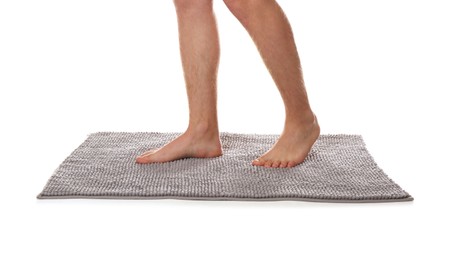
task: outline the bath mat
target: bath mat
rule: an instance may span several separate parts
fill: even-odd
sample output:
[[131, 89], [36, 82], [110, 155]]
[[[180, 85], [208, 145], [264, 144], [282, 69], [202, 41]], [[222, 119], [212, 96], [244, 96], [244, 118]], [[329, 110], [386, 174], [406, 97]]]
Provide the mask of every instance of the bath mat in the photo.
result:
[[42, 199], [72, 199], [76, 198], [97, 199], [179, 199], [202, 200], [242, 200], [265, 201], [291, 200], [325, 202], [378, 202], [411, 201], [412, 197], [386, 175], [366, 149], [365, 144], [361, 135], [321, 135], [314, 145], [310, 153], [303, 163], [291, 168], [268, 168], [261, 166], [253, 166], [251, 162], [272, 147], [279, 135], [219, 132], [224, 155], [213, 158], [185, 158], [165, 163], [137, 164], [135, 160], [136, 156], [150, 149], [160, 147], [182, 134], [178, 132], [97, 132], [88, 135], [86, 140], [65, 159], [54, 172], [37, 198]]

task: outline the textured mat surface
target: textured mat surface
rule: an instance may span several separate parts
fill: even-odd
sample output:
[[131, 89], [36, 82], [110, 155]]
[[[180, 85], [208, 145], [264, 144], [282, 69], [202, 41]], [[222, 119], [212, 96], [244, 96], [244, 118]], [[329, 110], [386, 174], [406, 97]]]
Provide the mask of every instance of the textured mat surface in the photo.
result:
[[375, 162], [367, 150], [361, 135], [321, 135], [313, 147], [311, 152], [303, 163], [291, 168], [268, 168], [252, 165], [251, 161], [267, 151], [280, 135], [244, 134], [221, 132], [220, 137], [223, 149], [223, 155], [215, 158], [187, 158], [165, 163], [135, 164], [136, 156], [152, 148], [158, 148], [179, 136], [182, 133], [138, 132], [98, 132], [89, 135], [85, 141], [63, 161], [50, 178], [42, 191], [36, 198], [43, 199], [90, 198], [121, 199], [167, 199], [238, 200], [292, 200], [338, 202], [374, 202], [409, 201], [414, 199], [398, 185], [389, 178]]

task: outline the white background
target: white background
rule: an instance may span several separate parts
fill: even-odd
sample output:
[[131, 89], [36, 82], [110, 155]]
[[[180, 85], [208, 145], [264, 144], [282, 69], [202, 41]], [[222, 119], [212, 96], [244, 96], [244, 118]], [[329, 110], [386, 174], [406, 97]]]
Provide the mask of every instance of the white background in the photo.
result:
[[[310, 99], [324, 133], [362, 134], [368, 148], [381, 168], [415, 198], [415, 202], [371, 204], [341, 204], [298, 202], [233, 202], [162, 200], [135, 201], [95, 200], [36, 200], [37, 196], [56, 167], [93, 131], [184, 131], [188, 122], [188, 107], [179, 54], [176, 17], [172, 1], [114, 1], [110, 0], [38, 1], [5, 0], [0, 2], [0, 86], [1, 144], [0, 217], [0, 259], [414, 259], [450, 259], [451, 223], [451, 178], [450, 97], [452, 63], [451, 10], [446, 1], [407, 1], [395, 0], [373, 1], [279, 1], [291, 22], [300, 56]], [[245, 30], [220, 0], [214, 0], [220, 34], [221, 58], [218, 83], [218, 109], [220, 132], [281, 134], [284, 120], [283, 103], [252, 41]]]

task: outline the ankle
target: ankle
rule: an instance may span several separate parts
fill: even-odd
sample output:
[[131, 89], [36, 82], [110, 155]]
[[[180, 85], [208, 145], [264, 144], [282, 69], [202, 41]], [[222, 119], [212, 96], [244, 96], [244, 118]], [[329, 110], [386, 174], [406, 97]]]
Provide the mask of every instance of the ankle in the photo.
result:
[[219, 132], [217, 124], [215, 124], [204, 122], [200, 122], [202, 123], [190, 123], [186, 131], [188, 133], [196, 137], [205, 138], [213, 137], [217, 137], [219, 136]]
[[316, 117], [314, 113], [310, 110], [306, 110], [308, 111], [301, 112], [294, 114], [290, 114], [286, 113], [285, 125], [288, 126], [300, 126], [300, 125], [304, 126], [308, 126], [316, 123]]

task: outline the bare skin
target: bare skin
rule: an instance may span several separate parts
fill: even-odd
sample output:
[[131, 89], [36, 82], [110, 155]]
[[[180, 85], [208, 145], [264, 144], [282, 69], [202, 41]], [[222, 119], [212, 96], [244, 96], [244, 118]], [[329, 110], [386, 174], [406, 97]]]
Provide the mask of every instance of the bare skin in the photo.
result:
[[212, 5], [212, 0], [200, 0], [194, 1], [174, 0], [178, 21], [180, 51], [189, 105], [189, 126], [183, 134], [164, 146], [154, 150], [147, 151], [136, 159], [136, 163], [166, 162], [183, 158], [192, 157], [204, 158], [221, 156], [223, 153], [219, 136], [217, 113], [217, 76], [220, 52], [218, 31]]
[[[286, 115], [284, 129], [276, 143], [265, 153], [251, 162], [254, 166], [275, 167], [293, 167], [303, 162], [320, 134], [320, 128], [316, 117], [310, 107], [304, 82], [299, 57], [290, 25], [282, 9], [275, 0], [224, 0], [227, 7], [240, 22], [252, 38], [280, 93], [284, 103]], [[166, 162], [189, 157], [205, 158], [221, 156], [223, 153], [220, 142], [217, 115], [217, 76], [220, 50], [218, 32], [214, 13], [212, 7], [212, 0], [200, 0], [194, 1], [174, 0], [178, 19], [179, 38], [180, 48], [188, 99], [190, 116], [188, 128], [182, 135], [160, 148], [147, 151], [136, 159], [136, 163]]]

